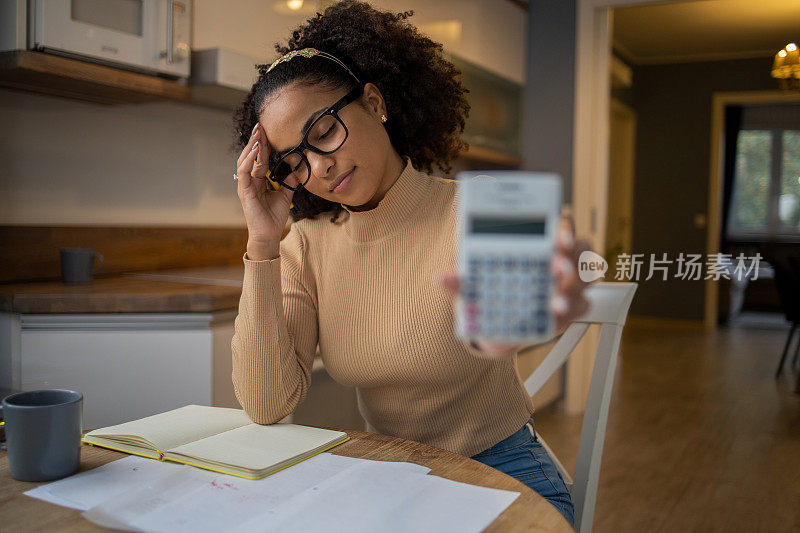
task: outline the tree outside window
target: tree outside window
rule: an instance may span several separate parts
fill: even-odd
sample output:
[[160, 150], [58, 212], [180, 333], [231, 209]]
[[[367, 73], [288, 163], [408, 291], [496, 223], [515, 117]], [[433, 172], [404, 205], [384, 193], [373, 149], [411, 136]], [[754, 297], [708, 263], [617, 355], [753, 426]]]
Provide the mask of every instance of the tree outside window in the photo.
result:
[[737, 139], [732, 201], [728, 223], [728, 239], [742, 238], [758, 240], [783, 236], [800, 236], [800, 129], [744, 129], [739, 131]]

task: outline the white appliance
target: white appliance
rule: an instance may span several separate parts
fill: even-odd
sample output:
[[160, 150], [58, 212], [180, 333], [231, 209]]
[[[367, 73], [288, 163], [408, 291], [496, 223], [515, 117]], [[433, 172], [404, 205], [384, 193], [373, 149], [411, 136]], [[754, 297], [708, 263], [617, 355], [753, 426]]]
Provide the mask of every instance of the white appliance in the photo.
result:
[[257, 64], [269, 62], [267, 58], [247, 55], [225, 48], [211, 48], [192, 51], [192, 71], [191, 80], [193, 101], [207, 105], [228, 109], [233, 109], [241, 103], [257, 79], [258, 75]]
[[142, 72], [153, 73], [179, 78], [188, 78], [190, 73], [190, 43], [192, 0], [29, 0], [27, 45], [29, 49], [86, 59]]

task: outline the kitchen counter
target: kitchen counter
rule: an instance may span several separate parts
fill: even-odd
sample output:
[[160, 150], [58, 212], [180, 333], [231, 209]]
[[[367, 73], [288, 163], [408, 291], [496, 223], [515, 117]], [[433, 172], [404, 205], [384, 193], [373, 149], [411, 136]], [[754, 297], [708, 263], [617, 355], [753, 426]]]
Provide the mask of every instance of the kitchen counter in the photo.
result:
[[83, 285], [66, 285], [59, 281], [19, 283], [0, 285], [0, 312], [6, 312], [30, 314], [39, 313], [159, 313], [206, 312], [234, 309], [238, 307], [243, 276], [243, 266], [215, 267], [131, 273], [106, 277], [96, 277], [92, 283]]

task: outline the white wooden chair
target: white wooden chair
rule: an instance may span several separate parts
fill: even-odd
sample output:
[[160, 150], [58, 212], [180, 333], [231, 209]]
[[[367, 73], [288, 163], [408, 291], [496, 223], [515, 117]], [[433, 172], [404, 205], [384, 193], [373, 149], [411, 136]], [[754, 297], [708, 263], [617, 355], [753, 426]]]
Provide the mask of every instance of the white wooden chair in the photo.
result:
[[600, 467], [610, 399], [622, 330], [638, 283], [629, 282], [597, 282], [588, 286], [584, 292], [590, 304], [589, 311], [571, 323], [543, 361], [524, 383], [527, 392], [532, 396], [541, 389], [557, 370], [561, 367], [592, 324], [600, 324], [601, 328], [581, 431], [574, 478], [569, 476], [561, 463], [537, 432], [538, 439], [551, 457], [570, 490], [575, 510], [575, 529], [580, 532], [590, 532], [592, 528]]

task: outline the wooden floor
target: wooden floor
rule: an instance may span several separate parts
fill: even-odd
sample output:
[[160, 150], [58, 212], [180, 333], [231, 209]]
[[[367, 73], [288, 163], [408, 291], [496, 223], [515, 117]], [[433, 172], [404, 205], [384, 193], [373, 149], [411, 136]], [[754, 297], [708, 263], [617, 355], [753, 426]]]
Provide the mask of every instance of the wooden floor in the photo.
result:
[[[624, 330], [611, 404], [601, 470], [594, 526], [596, 532], [723, 531], [800, 531], [800, 394], [793, 393], [793, 376], [775, 380], [774, 373], [789, 327], [752, 323], [720, 328], [713, 333], [684, 328], [629, 325]], [[582, 417], [565, 416], [557, 405], [537, 410], [534, 419], [536, 427], [570, 472], [574, 467]]]

